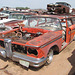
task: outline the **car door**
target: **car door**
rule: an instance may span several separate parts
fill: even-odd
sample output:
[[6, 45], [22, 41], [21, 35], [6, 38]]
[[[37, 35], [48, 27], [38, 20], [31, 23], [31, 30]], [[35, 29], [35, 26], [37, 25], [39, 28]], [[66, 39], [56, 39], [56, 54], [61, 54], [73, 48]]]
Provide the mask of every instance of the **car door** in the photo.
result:
[[72, 19], [71, 17], [72, 23], [73, 24], [69, 27], [71, 30], [71, 40], [75, 38], [75, 17], [73, 17]]
[[75, 23], [74, 25], [75, 21], [74, 24], [72, 19], [73, 18], [68, 18], [70, 19], [67, 19], [68, 31], [69, 42], [73, 40], [75, 35]]

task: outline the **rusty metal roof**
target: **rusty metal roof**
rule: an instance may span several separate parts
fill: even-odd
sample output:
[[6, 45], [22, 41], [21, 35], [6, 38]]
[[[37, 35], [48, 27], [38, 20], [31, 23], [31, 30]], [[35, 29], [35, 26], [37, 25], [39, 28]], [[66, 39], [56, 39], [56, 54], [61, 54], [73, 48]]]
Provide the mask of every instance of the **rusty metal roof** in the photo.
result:
[[44, 18], [48, 17], [53, 18], [63, 19], [67, 18], [65, 19], [70, 18], [75, 17], [75, 16], [70, 15], [72, 16], [68, 15], [70, 16], [66, 15], [62, 16], [64, 15], [58, 16], [60, 15], [34, 15], [31, 17], [29, 18], [36, 17], [46, 17]]

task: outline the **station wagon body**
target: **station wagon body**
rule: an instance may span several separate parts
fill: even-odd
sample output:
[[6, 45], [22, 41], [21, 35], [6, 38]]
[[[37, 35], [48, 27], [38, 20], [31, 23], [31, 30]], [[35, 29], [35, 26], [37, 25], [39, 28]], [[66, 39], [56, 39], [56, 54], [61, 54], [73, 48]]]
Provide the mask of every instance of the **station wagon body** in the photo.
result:
[[50, 64], [53, 58], [53, 55], [55, 52], [58, 53], [61, 51], [74, 39], [75, 35], [75, 18], [73, 16], [67, 17], [58, 16], [52, 15], [41, 15], [39, 16], [35, 16], [27, 18], [26, 22], [25, 27], [23, 27], [19, 26], [19, 28], [13, 29], [8, 31], [0, 32], [0, 55], [4, 57], [4, 58], [8, 57], [12, 59], [13, 61], [17, 61], [18, 62], [22, 65], [27, 67], [31, 66], [35, 67], [39, 67], [45, 64], [47, 65]]

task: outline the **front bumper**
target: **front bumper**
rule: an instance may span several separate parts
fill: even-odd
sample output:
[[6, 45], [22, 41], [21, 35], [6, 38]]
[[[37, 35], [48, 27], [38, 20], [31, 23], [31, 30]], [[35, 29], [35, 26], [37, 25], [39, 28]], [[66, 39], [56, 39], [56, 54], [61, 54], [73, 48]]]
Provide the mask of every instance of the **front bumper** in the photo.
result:
[[14, 61], [20, 62], [19, 61], [19, 60], [23, 60], [29, 62], [30, 66], [37, 67], [39, 67], [46, 63], [47, 58], [42, 57], [44, 58], [34, 58], [24, 55], [23, 55], [19, 53], [13, 52], [12, 59]]
[[[26, 55], [20, 54], [22, 53], [12, 52], [11, 58], [9, 59], [12, 59], [14, 61], [20, 62], [18, 61], [21, 60], [29, 62], [29, 65], [35, 67], [39, 67], [46, 63], [47, 57], [46, 58], [42, 57], [44, 58], [36, 58], [30, 57]], [[5, 49], [1, 48], [0, 49], [0, 55], [4, 57], [5, 59], [7, 56], [7, 54]]]

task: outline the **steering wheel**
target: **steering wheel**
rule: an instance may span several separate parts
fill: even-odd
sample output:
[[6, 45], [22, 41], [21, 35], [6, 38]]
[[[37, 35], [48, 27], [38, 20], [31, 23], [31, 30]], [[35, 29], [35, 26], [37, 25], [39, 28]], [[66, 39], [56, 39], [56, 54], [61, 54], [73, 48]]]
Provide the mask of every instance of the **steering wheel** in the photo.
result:
[[18, 38], [22, 38], [22, 33], [21, 32], [17, 32], [16, 35]]

